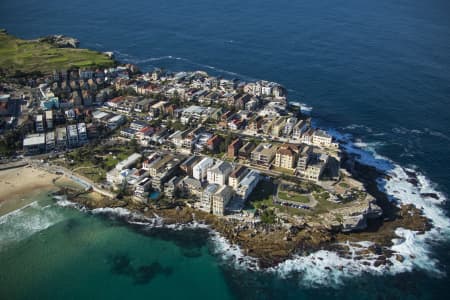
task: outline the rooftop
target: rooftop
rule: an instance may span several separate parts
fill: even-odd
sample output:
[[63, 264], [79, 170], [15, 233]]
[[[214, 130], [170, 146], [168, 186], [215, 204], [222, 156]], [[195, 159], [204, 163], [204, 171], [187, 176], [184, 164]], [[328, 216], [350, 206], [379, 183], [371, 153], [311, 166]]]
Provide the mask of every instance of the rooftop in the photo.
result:
[[36, 145], [45, 144], [45, 134], [30, 134], [25, 137], [23, 141], [23, 146], [32, 146]]

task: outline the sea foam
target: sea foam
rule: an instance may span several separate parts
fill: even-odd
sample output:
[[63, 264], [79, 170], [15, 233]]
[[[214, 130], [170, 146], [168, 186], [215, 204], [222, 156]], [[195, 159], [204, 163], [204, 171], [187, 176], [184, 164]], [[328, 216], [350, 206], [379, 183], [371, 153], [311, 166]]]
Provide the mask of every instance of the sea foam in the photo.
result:
[[55, 224], [63, 220], [64, 216], [59, 212], [52, 209], [51, 205], [42, 206], [42, 204], [37, 201], [35, 201], [30, 204], [0, 217], [0, 249], [9, 245], [10, 244], [26, 239], [36, 233], [46, 229]]
[[[379, 275], [388, 274], [396, 274], [418, 270], [423, 270], [434, 276], [445, 276], [444, 271], [438, 268], [439, 262], [432, 254], [431, 243], [450, 239], [450, 219], [446, 216], [442, 206], [447, 200], [444, 194], [438, 191], [433, 183], [417, 170], [404, 168], [387, 158], [376, 154], [374, 145], [361, 143], [356, 144], [351, 142], [349, 135], [343, 135], [336, 131], [330, 130], [331, 135], [343, 142], [343, 146], [346, 152], [355, 155], [360, 163], [374, 167], [390, 177], [377, 179], [379, 189], [385, 192], [391, 200], [399, 204], [411, 204], [422, 210], [423, 214], [432, 222], [434, 228], [422, 234], [403, 228], [397, 228], [395, 232], [398, 237], [394, 239], [391, 249], [396, 254], [388, 258], [389, 264], [377, 264], [378, 255], [364, 253], [357, 258], [353, 255], [340, 255], [336, 252], [321, 250], [306, 256], [297, 256], [278, 265], [270, 270], [282, 277], [288, 277], [294, 274], [298, 274], [300, 284], [307, 286], [340, 286], [346, 279], [365, 274]], [[370, 246], [370, 242], [347, 245], [350, 253], [358, 253]], [[397, 255], [401, 255], [402, 259], [397, 259]]]

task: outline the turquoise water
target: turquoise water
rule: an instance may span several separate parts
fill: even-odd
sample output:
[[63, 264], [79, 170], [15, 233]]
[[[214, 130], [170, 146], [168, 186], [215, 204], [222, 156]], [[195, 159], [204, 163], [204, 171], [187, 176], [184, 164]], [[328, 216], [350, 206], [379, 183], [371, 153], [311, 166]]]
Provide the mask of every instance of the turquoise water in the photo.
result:
[[[139, 298], [143, 296], [155, 299], [166, 299], [195, 298], [199, 295], [209, 298], [220, 299], [230, 299], [223, 273], [217, 261], [210, 253], [210, 245], [207, 238], [208, 234], [205, 230], [201, 230], [164, 234], [163, 231], [153, 232], [126, 226], [122, 222], [108, 218], [80, 212], [73, 208], [57, 207], [51, 200], [43, 199], [5, 221], [2, 217], [0, 226], [2, 238], [0, 256], [1, 265], [0, 278], [0, 294], [2, 299], [106, 299]], [[7, 241], [5, 232], [15, 232], [14, 240]], [[20, 222], [29, 226], [16, 226]]]

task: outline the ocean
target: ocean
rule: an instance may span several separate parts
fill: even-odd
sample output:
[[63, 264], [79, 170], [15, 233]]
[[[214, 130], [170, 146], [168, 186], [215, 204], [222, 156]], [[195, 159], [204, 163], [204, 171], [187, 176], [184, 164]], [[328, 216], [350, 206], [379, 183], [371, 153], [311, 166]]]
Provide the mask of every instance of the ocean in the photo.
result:
[[[256, 272], [240, 267], [228, 254], [228, 246], [203, 228], [174, 230], [126, 224], [112, 212], [83, 213], [71, 207], [61, 206], [43, 197], [21, 211], [0, 218], [0, 298], [7, 299], [108, 298], [113, 299], [147, 297], [157, 298], [308, 299], [348, 298], [375, 299], [437, 299], [446, 297], [450, 291], [449, 278], [450, 256], [448, 202], [436, 203], [419, 195], [425, 191], [437, 191], [442, 201], [450, 192], [450, 17], [450, 2], [443, 0], [420, 1], [416, 0], [337, 0], [307, 1], [227, 0], [216, 2], [204, 0], [99, 1], [1, 0], [0, 5], [0, 27], [19, 37], [30, 38], [59, 33], [79, 38], [82, 47], [114, 52], [118, 60], [136, 64], [144, 70], [160, 67], [173, 71], [188, 70], [203, 70], [212, 74], [249, 81], [263, 79], [277, 82], [287, 87], [291, 101], [298, 101], [310, 108], [317, 125], [329, 129], [364, 150], [362, 159], [398, 175], [386, 185], [387, 191], [404, 201], [424, 208], [427, 214], [441, 230], [425, 238], [400, 231], [404, 239], [397, 247], [417, 257], [406, 266], [382, 271], [365, 269], [353, 262], [347, 262], [350, 271], [344, 274], [323, 270], [309, 258], [290, 261], [276, 270]], [[420, 187], [408, 185], [402, 167], [419, 173]], [[332, 265], [336, 259], [331, 253], [319, 253], [323, 261]]]

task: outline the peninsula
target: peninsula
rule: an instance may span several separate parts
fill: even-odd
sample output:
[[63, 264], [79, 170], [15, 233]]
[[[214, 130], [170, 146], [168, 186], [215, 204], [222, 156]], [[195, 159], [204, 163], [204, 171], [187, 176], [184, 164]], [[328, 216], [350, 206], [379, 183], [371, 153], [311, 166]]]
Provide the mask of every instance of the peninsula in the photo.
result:
[[8, 169], [14, 159], [52, 174], [66, 177], [82, 187], [66, 186], [54, 195], [59, 199], [63, 197], [90, 209], [122, 207], [132, 212], [132, 221], [153, 222], [156, 218], [161, 226], [175, 224], [205, 224], [225, 237], [230, 243], [238, 245], [246, 255], [257, 258], [258, 267], [273, 266], [295, 255], [302, 255], [321, 249], [335, 250], [344, 255], [349, 255], [349, 245], [367, 240], [373, 245], [359, 255], [372, 257], [371, 265], [392, 264], [391, 259], [402, 261], [403, 257], [389, 249], [398, 227], [424, 232], [430, 228], [430, 223], [415, 206], [401, 206], [391, 202], [377, 184], [377, 179], [387, 175], [374, 168], [359, 163], [356, 156], [345, 151], [343, 145], [325, 130], [313, 126], [311, 118], [294, 102], [289, 102], [286, 88], [279, 84], [267, 81], [245, 82], [238, 79], [213, 76], [202, 71], [186, 72], [172, 72], [158, 69], [142, 73], [136, 65], [115, 63], [108, 55], [88, 50], [66, 47], [79, 47], [76, 40], [59, 36], [48, 37], [32, 41], [19, 40], [2, 31], [0, 35], [1, 72], [0, 99], [2, 169]]

